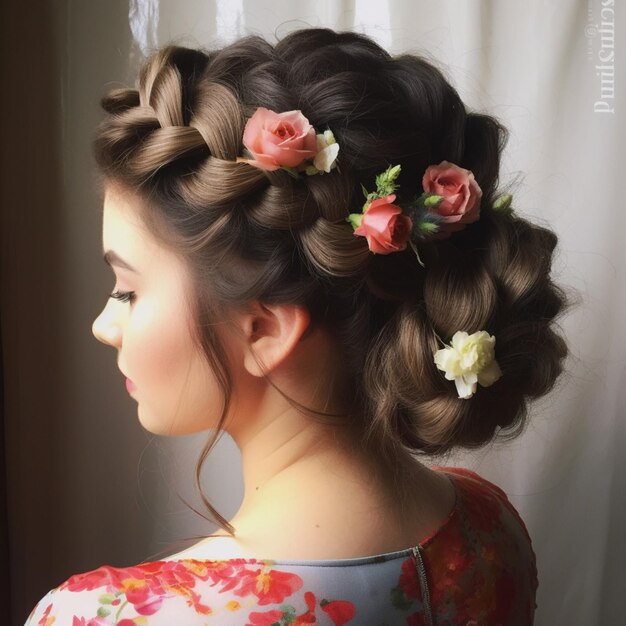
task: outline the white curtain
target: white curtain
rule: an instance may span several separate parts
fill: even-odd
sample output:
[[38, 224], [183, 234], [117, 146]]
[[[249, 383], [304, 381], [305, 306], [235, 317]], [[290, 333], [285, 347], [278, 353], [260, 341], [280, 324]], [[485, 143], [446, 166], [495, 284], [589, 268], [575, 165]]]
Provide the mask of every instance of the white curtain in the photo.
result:
[[[154, 47], [168, 42], [209, 47], [225, 44], [240, 36], [256, 32], [272, 40], [302, 26], [322, 26], [366, 32], [393, 53], [408, 51], [426, 55], [444, 71], [469, 107], [498, 116], [511, 131], [501, 173], [501, 184], [517, 179], [516, 211], [556, 230], [560, 240], [553, 278], [579, 291], [583, 301], [561, 321], [571, 349], [566, 375], [551, 394], [533, 406], [528, 430], [515, 442], [455, 456], [453, 464], [468, 467], [503, 487], [527, 523], [538, 559], [539, 580], [537, 625], [602, 626], [626, 623], [626, 549], [624, 535], [626, 528], [626, 326], [620, 321], [626, 309], [626, 207], [619, 191], [626, 162], [623, 90], [626, 84], [623, 32], [626, 19], [612, 0], [464, 0], [307, 0], [147, 0], [55, 1], [53, 20], [58, 81], [50, 81], [56, 115], [45, 123], [56, 125], [56, 174], [53, 228], [59, 256], [51, 268], [59, 287], [44, 304], [34, 297], [41, 277], [33, 271], [6, 280], [5, 288], [18, 283], [15, 302], [3, 299], [3, 333], [18, 333], [20, 342], [5, 336], [5, 369], [19, 368], [21, 384], [11, 387], [11, 408], [5, 416], [10, 487], [8, 503], [14, 624], [21, 625], [38, 597], [73, 573], [106, 564], [127, 565], [181, 549], [177, 539], [214, 530], [179, 501], [178, 494], [201, 509], [195, 490], [193, 468], [205, 435], [167, 439], [143, 431], [117, 371], [114, 352], [93, 340], [89, 328], [113, 284], [102, 262], [99, 205], [92, 183], [89, 137], [101, 115], [97, 100], [108, 88], [133, 82], [139, 62]], [[202, 486], [225, 516], [235, 513], [242, 491], [237, 449], [224, 437], [205, 466]], [[55, 387], [57, 400], [45, 410], [29, 401], [34, 387], [45, 392], [53, 368], [63, 368]], [[24, 354], [39, 354], [40, 349], [53, 359], [46, 368], [25, 362]], [[28, 242], [30, 224], [13, 223], [18, 240]], [[48, 324], [44, 332], [32, 334], [27, 325]], [[46, 306], [57, 311], [53, 323], [46, 322]], [[50, 348], [55, 335], [61, 358]], [[40, 201], [35, 211], [52, 211]], [[37, 71], [29, 66], [28, 77], [37, 78]], [[40, 433], [56, 433], [42, 442]], [[28, 317], [15, 313], [24, 306]]]

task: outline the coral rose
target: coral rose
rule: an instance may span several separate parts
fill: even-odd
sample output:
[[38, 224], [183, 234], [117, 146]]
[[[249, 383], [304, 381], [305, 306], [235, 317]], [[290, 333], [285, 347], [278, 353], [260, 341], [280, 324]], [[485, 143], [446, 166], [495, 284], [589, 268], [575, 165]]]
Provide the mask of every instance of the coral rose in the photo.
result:
[[373, 200], [368, 206], [363, 214], [360, 225], [354, 230], [354, 234], [365, 236], [371, 251], [380, 254], [387, 254], [405, 249], [412, 230], [412, 220], [402, 213], [402, 207], [392, 204], [396, 197], [394, 193], [384, 197]]
[[482, 192], [471, 171], [444, 160], [438, 165], [429, 166], [423, 176], [422, 185], [424, 191], [443, 196], [441, 203], [435, 207], [431, 207], [430, 211], [441, 216], [440, 231], [433, 237], [441, 239], [448, 237], [451, 232], [462, 230], [466, 224], [477, 221], [480, 215], [480, 204]]
[[262, 169], [273, 171], [283, 167], [298, 167], [304, 160], [315, 157], [318, 151], [316, 133], [306, 117], [298, 110], [277, 113], [261, 106], [247, 121], [243, 135], [243, 143], [254, 159], [239, 158], [236, 160], [245, 162]]

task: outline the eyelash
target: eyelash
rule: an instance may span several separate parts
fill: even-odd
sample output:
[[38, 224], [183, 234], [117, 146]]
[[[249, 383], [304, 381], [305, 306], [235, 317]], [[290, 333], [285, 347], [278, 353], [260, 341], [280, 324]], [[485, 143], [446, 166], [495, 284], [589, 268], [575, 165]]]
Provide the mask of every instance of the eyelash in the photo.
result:
[[135, 297], [135, 291], [123, 292], [116, 290], [109, 296], [121, 302], [130, 302], [134, 301]]

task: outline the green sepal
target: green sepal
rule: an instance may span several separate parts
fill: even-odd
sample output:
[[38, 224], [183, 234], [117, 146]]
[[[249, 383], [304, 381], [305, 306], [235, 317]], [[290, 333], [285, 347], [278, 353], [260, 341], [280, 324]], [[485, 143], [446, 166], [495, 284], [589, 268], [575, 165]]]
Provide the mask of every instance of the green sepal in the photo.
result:
[[361, 188], [363, 192], [365, 198], [367, 199], [369, 194], [369, 193], [366, 188], [365, 188], [363, 184], [361, 184]]
[[506, 214], [508, 214], [512, 212], [511, 206], [512, 202], [512, 194], [503, 194], [494, 201], [492, 206], [494, 210]]
[[362, 213], [357, 214], [355, 213], [351, 213], [346, 219], [346, 221], [350, 223], [355, 230], [361, 225], [363, 217]]

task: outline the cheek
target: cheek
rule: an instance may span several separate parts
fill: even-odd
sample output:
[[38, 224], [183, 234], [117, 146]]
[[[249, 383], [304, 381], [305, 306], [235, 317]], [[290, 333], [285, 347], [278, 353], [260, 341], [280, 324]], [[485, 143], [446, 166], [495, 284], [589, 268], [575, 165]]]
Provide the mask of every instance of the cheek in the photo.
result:
[[185, 319], [175, 311], [168, 315], [153, 315], [145, 305], [143, 310], [138, 309], [133, 312], [132, 324], [127, 327], [124, 338], [122, 361], [136, 388], [131, 394], [138, 403], [138, 415], [141, 423], [146, 429], [155, 434], [173, 435], [188, 434], [210, 428], [216, 424], [221, 410], [223, 396], [213, 373], [194, 343], [185, 325]]
[[123, 353], [123, 362], [126, 366], [128, 375], [138, 387], [151, 387], [162, 384], [173, 377], [187, 360], [187, 355], [190, 349], [189, 342], [182, 330], [181, 325], [175, 315], [159, 314], [157, 307], [151, 307], [148, 303], [144, 303], [133, 311], [132, 318], [125, 330], [122, 349]]

